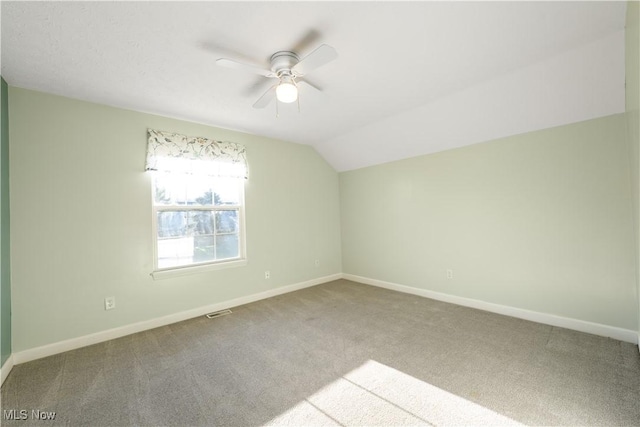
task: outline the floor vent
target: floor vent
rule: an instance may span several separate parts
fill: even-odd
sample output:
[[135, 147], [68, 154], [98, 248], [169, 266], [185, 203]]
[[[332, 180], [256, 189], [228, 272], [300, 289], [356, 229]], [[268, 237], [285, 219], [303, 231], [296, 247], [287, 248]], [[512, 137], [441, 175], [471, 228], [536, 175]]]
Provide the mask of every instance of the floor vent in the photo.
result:
[[232, 311], [228, 309], [224, 310], [222, 310], [215, 312], [207, 314], [206, 315], [207, 318], [212, 319], [226, 315], [232, 313]]

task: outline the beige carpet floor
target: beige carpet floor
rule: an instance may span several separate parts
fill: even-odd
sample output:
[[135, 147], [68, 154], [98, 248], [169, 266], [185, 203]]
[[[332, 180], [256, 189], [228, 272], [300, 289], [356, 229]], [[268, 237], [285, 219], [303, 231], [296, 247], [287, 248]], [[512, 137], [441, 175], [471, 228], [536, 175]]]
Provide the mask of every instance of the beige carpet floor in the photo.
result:
[[[172, 425], [198, 426], [317, 425], [640, 425], [640, 357], [636, 345], [535, 323], [341, 280], [234, 308], [233, 314], [215, 319], [198, 318], [15, 366], [2, 388], [3, 425], [85, 425], [89, 426]], [[32, 410], [56, 413], [54, 421], [34, 420]], [[20, 410], [28, 411], [26, 421], [7, 421], [7, 410], [20, 417]]]

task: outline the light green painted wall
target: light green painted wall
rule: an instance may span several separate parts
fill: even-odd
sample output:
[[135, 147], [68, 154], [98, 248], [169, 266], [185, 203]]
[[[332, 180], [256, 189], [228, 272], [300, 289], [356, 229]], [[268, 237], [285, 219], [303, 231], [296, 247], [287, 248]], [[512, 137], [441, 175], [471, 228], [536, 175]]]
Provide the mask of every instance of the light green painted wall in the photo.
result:
[[[626, 108], [627, 130], [631, 151], [632, 191], [634, 206], [634, 218], [636, 237], [637, 274], [636, 281], [640, 287], [640, 30], [640, 4], [637, 0], [627, 2], [625, 44]], [[638, 329], [640, 333], [640, 317], [639, 315]], [[638, 305], [640, 305], [640, 288]]]
[[[21, 237], [12, 242], [14, 352], [23, 350], [343, 271], [353, 274], [476, 299], [640, 331], [636, 269], [640, 229], [638, 202], [640, 198], [638, 119], [638, 3], [630, 1], [627, 16], [627, 113], [517, 136], [455, 150], [343, 173], [339, 176], [309, 147], [152, 115], [113, 108], [10, 87], [11, 177], [11, 232]], [[151, 229], [149, 177], [143, 170], [147, 127], [244, 143], [248, 149], [251, 173], [246, 189], [249, 264], [244, 267], [157, 281], [151, 280]], [[2, 363], [11, 342], [7, 252], [2, 246]], [[3, 81], [2, 222], [2, 245], [7, 244], [8, 170], [5, 141], [6, 87]], [[105, 312], [103, 298], [115, 295], [118, 308]], [[454, 279], [445, 279], [447, 268], [454, 270]], [[272, 280], [262, 278], [266, 269], [272, 271]], [[312, 264], [315, 258], [322, 260], [319, 269]], [[629, 141], [633, 162], [628, 163]]]
[[[346, 273], [494, 303], [634, 330], [638, 324], [631, 194], [624, 114], [607, 117], [530, 133], [430, 155], [418, 157], [340, 174], [343, 268]], [[454, 279], [446, 279], [446, 269], [453, 269]]]
[[1, 130], [0, 151], [0, 266], [0, 365], [4, 364], [12, 352], [11, 299], [10, 247], [10, 210], [9, 201], [10, 197], [9, 190], [9, 144], [8, 99], [8, 86], [4, 79], [0, 77], [0, 92], [1, 96], [0, 111]]
[[[312, 148], [182, 121], [73, 100], [51, 95], [10, 87], [11, 205], [13, 242], [12, 247], [14, 352], [256, 293], [274, 288], [341, 272], [338, 175]], [[245, 188], [248, 266], [155, 281], [149, 275], [152, 268], [151, 204], [150, 177], [144, 171], [147, 127], [168, 131], [242, 143], [247, 147], [250, 176]], [[116, 296], [116, 309], [106, 312], [102, 302], [106, 296]], [[264, 270], [271, 270], [271, 280], [264, 280]], [[314, 265], [314, 259], [320, 259], [320, 267]]]

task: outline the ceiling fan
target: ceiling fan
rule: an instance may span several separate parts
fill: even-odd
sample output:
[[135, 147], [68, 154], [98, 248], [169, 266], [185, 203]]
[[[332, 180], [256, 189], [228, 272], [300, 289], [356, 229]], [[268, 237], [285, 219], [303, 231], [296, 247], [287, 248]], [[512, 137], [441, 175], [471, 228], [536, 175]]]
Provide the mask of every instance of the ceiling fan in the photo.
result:
[[298, 91], [298, 86], [306, 86], [317, 91], [321, 90], [301, 78], [311, 71], [322, 66], [335, 59], [338, 55], [334, 47], [323, 44], [302, 59], [293, 51], [279, 51], [270, 56], [270, 69], [264, 69], [258, 66], [248, 64], [225, 58], [221, 58], [216, 61], [217, 65], [229, 68], [243, 70], [269, 78], [278, 79], [253, 105], [254, 108], [265, 108], [275, 97], [279, 102], [290, 103], [299, 100]]

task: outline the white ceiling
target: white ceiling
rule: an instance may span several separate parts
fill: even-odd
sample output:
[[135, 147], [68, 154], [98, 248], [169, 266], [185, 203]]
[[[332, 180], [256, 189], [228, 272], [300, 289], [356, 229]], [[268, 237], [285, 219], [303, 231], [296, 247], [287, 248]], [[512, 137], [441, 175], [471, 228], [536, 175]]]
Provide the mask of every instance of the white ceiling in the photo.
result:
[[[10, 85], [131, 109], [184, 119], [314, 146], [336, 170], [342, 171], [448, 149], [533, 130], [624, 112], [624, 40], [626, 2], [184, 2], [1, 2], [2, 35], [1, 74]], [[302, 57], [324, 42], [336, 48], [339, 58], [311, 73], [308, 80], [324, 89], [324, 94], [301, 93], [301, 114], [293, 104], [280, 105], [280, 118], [276, 118], [274, 104], [261, 111], [251, 105], [272, 83], [265, 78], [216, 66], [216, 58], [225, 57], [268, 67], [268, 59], [274, 51], [296, 49]]]

